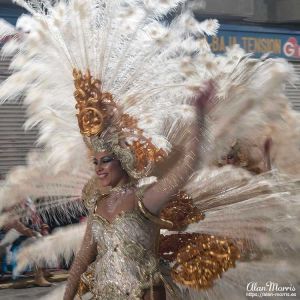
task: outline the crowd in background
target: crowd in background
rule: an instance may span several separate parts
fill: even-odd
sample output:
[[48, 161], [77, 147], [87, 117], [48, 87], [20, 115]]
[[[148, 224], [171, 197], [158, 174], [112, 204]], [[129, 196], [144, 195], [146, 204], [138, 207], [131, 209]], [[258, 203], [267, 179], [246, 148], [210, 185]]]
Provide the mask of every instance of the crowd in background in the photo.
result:
[[68, 222], [58, 224], [56, 220], [40, 215], [37, 211], [33, 201], [29, 197], [23, 200], [22, 204], [11, 208], [11, 210], [21, 210], [21, 218], [11, 220], [5, 224], [3, 228], [0, 231], [0, 281], [9, 278], [13, 280], [16, 280], [23, 276], [31, 275], [34, 276], [34, 284], [38, 286], [49, 286], [52, 284], [46, 279], [49, 274], [49, 269], [67, 269], [68, 265], [63, 261], [62, 261], [55, 265], [47, 266], [28, 266], [22, 275], [16, 272], [17, 260], [17, 256], [20, 249], [51, 233], [51, 231], [58, 227], [66, 225], [69, 223], [76, 223], [81, 221], [84, 216], [80, 216], [69, 219]]

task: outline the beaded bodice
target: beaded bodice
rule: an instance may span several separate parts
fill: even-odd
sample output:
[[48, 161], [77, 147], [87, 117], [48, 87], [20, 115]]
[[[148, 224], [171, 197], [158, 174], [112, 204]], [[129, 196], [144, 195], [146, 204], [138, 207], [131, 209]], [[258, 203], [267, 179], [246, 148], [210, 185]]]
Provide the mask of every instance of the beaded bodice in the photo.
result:
[[92, 204], [96, 202], [92, 197], [87, 204], [91, 213], [93, 237], [97, 245], [97, 256], [95, 261], [89, 266], [88, 271], [82, 275], [82, 279], [90, 288], [90, 290], [94, 297], [93, 299], [101, 300], [134, 299], [142, 299], [145, 290], [151, 288], [158, 280], [158, 261], [156, 257], [156, 253], [159, 231], [159, 227], [144, 216], [142, 212], [137, 209], [130, 212], [124, 212], [120, 214], [111, 222], [99, 215], [92, 212]]
[[155, 256], [155, 250], [158, 232], [157, 227], [138, 212], [139, 211], [127, 212], [119, 215], [111, 224], [101, 216], [94, 214], [92, 229], [94, 237], [97, 243], [98, 255], [95, 264], [95, 280], [97, 283], [94, 287], [93, 293], [101, 299], [140, 299], [143, 295], [144, 289], [148, 289], [152, 285], [158, 266], [157, 260]]

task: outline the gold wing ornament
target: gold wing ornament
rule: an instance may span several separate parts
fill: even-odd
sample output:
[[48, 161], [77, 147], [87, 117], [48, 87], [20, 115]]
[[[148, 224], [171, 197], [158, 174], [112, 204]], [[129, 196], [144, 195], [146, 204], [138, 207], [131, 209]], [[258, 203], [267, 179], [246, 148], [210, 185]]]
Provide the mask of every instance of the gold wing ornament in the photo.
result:
[[198, 290], [212, 287], [214, 280], [221, 277], [224, 272], [231, 268], [235, 268], [235, 263], [240, 257], [240, 250], [238, 246], [238, 242], [224, 237], [219, 237], [211, 235], [195, 233], [185, 233], [184, 230], [189, 224], [200, 222], [206, 217], [194, 204], [191, 197], [181, 190], [168, 204], [161, 213], [160, 217], [173, 223], [173, 230], [179, 231], [177, 234], [161, 235], [160, 242], [159, 253], [160, 257], [169, 262], [171, 266], [171, 278], [178, 284]]

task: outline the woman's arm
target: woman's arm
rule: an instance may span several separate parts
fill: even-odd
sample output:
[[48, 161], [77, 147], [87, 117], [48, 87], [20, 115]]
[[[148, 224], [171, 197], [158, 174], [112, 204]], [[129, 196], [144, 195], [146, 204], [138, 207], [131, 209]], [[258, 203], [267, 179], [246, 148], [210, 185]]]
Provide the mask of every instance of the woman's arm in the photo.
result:
[[181, 187], [185, 184], [196, 168], [200, 158], [199, 147], [200, 149], [200, 143], [203, 142], [204, 127], [205, 111], [207, 108], [208, 103], [214, 95], [214, 90], [213, 83], [209, 82], [203, 92], [197, 97], [195, 102], [196, 118], [195, 120], [188, 130], [188, 141], [183, 147], [183, 149], [181, 157], [171, 170], [168, 171], [162, 179], [152, 186], [144, 193], [143, 202], [144, 206], [152, 213], [159, 214], [160, 211], [174, 194], [176, 194]]
[[81, 248], [77, 254], [75, 258], [69, 273], [69, 277], [67, 283], [66, 289], [63, 300], [73, 300], [77, 292], [80, 280], [80, 276], [85, 272], [89, 264], [93, 262], [97, 254], [96, 244], [93, 239], [91, 228], [91, 223], [89, 218], [86, 230]]
[[265, 166], [265, 171], [270, 171], [272, 169], [271, 152], [272, 142], [272, 138], [270, 137], [266, 139], [264, 145], [264, 150]]

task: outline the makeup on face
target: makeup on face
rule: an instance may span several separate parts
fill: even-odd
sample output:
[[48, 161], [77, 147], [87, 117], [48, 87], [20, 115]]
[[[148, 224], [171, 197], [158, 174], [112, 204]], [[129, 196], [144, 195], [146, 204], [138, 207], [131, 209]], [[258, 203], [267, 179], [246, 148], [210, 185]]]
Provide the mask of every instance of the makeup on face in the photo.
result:
[[119, 161], [114, 155], [108, 152], [102, 152], [98, 153], [95, 153], [92, 159], [92, 161], [95, 167], [95, 171], [98, 178], [101, 186], [104, 187], [110, 186], [113, 187], [119, 184], [127, 175], [127, 173], [123, 170]]
[[98, 159], [95, 156], [92, 161], [93, 161], [93, 163], [95, 166], [100, 165], [104, 165], [109, 163], [115, 160], [115, 157], [107, 155], [107, 156], [102, 157]]

